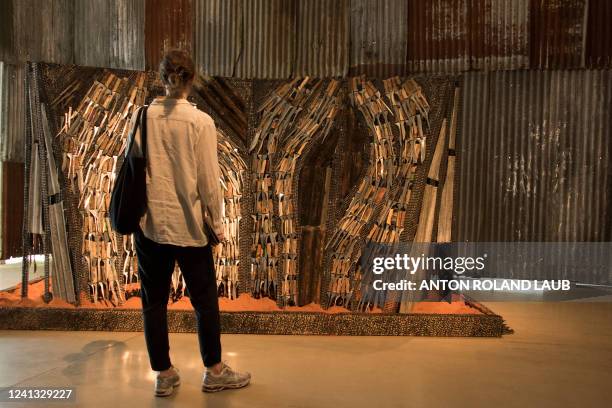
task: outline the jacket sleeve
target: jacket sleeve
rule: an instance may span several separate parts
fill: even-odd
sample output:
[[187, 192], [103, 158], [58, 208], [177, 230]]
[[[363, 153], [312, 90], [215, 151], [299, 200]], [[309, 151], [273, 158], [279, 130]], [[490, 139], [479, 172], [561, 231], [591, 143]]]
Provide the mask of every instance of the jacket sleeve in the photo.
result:
[[217, 133], [214, 123], [210, 121], [201, 126], [196, 147], [196, 156], [198, 172], [197, 179], [199, 194], [201, 198], [205, 220], [208, 220], [215, 233], [219, 234], [223, 232], [223, 224], [222, 220], [223, 206], [223, 197], [220, 182], [220, 171], [217, 150]]

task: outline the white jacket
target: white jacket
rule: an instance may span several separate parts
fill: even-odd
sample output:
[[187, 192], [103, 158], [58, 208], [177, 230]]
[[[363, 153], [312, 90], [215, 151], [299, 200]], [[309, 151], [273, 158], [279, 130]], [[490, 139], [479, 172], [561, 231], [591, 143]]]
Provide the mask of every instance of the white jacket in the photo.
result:
[[[145, 236], [155, 242], [183, 246], [204, 246], [208, 243], [203, 224], [205, 218], [218, 234], [223, 231], [222, 218], [223, 198], [220, 185], [220, 172], [217, 154], [217, 135], [214, 122], [210, 116], [185, 99], [155, 98], [147, 109], [147, 210], [140, 222], [140, 226]], [[137, 130], [132, 153], [137, 157], [142, 155], [140, 148], [140, 129]], [[132, 118], [132, 130], [138, 115], [134, 114]]]

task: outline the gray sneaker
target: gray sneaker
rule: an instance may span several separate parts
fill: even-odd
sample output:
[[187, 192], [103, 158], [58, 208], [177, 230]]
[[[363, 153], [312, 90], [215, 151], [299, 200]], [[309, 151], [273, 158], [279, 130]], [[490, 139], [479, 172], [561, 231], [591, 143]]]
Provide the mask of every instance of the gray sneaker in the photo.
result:
[[155, 395], [161, 397], [169, 396], [173, 393], [174, 387], [180, 386], [180, 381], [179, 372], [177, 368], [172, 366], [176, 373], [176, 374], [169, 376], [163, 377], [157, 376], [155, 387]]
[[220, 375], [216, 375], [208, 368], [204, 374], [202, 384], [202, 391], [207, 392], [215, 392], [227, 389], [235, 389], [245, 387], [250, 383], [251, 375], [250, 373], [240, 373], [233, 370], [224, 362]]

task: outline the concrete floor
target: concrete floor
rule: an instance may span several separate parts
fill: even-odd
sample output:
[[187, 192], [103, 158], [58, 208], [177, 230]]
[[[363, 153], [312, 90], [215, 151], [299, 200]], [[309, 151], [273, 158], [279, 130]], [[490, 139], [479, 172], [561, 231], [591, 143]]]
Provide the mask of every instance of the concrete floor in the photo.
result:
[[[202, 406], [227, 408], [236, 407], [469, 407], [609, 407], [612, 396], [612, 302], [577, 303], [554, 303], [488, 303], [489, 307], [503, 316], [516, 333], [498, 339], [456, 338], [332, 337], [223, 335], [224, 357], [234, 368], [251, 370], [254, 378], [252, 385], [245, 389], [211, 394], [202, 393], [199, 386], [202, 367], [197, 350], [197, 340], [195, 334], [171, 334], [171, 351], [174, 363], [182, 371], [182, 384], [174, 396], [166, 399], [155, 398], [152, 394], [154, 374], [150, 371], [142, 333], [1, 331], [0, 336], [0, 386], [72, 386], [76, 388], [77, 402], [52, 406], [91, 407], [187, 407]], [[24, 403], [0, 403], [0, 406], [29, 406]], [[38, 403], [30, 403], [32, 407], [45, 406]]]

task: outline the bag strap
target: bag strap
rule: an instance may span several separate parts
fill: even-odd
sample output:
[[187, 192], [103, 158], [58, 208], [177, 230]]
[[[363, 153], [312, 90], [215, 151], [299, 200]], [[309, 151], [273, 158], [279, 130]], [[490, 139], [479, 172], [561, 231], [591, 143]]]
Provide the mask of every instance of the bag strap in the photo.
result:
[[140, 121], [141, 143], [141, 149], [142, 155], [146, 163], [147, 153], [147, 125], [146, 114], [148, 105], [144, 105], [141, 109], [140, 114]]

